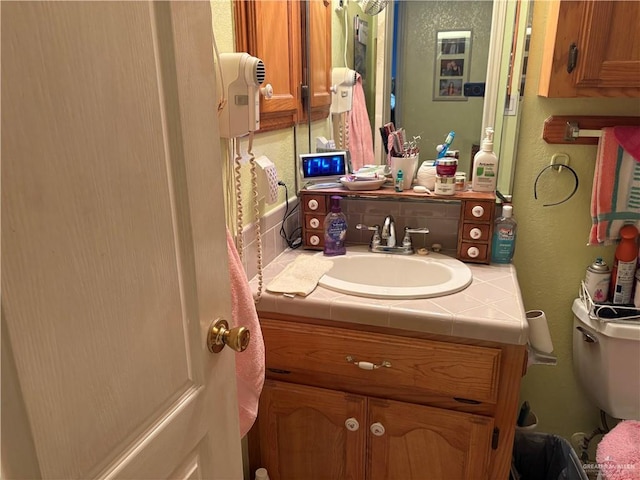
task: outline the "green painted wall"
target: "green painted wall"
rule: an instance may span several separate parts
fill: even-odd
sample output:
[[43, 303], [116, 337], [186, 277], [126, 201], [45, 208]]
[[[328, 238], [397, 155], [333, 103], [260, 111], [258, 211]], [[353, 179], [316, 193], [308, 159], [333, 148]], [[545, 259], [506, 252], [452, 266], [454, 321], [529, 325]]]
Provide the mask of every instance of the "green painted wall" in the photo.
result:
[[[572, 369], [572, 319], [571, 306], [587, 267], [596, 256], [602, 256], [609, 264], [613, 258], [614, 247], [587, 247], [590, 224], [590, 202], [596, 152], [596, 146], [576, 146], [550, 145], [542, 140], [543, 120], [552, 115], [640, 115], [640, 100], [633, 99], [548, 99], [537, 96], [538, 83], [549, 3], [540, 0], [535, 4], [531, 44], [517, 153], [517, 161], [513, 193], [514, 213], [519, 225], [514, 261], [526, 309], [540, 309], [546, 312], [558, 360], [558, 366], [532, 366], [523, 380], [522, 398], [528, 400], [539, 418], [539, 431], [556, 433], [568, 438], [575, 432], [590, 432], [599, 425], [599, 412], [583, 395], [575, 380]], [[557, 151], [570, 155], [570, 165], [579, 173], [580, 185], [576, 195], [569, 201], [559, 206], [542, 207], [543, 201], [534, 199], [533, 190], [535, 177]], [[547, 172], [539, 182], [539, 198], [560, 200], [568, 194], [573, 183], [570, 174]]]

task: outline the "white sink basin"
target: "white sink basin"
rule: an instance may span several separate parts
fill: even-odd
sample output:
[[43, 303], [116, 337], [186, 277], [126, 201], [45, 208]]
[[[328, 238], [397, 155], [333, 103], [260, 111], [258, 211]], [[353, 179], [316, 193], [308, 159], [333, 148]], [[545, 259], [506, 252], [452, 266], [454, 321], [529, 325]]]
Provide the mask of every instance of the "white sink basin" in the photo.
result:
[[319, 285], [332, 290], [353, 295], [374, 298], [405, 299], [430, 298], [454, 293], [464, 289], [472, 282], [472, 274], [468, 266], [458, 260], [441, 254], [431, 253], [425, 256], [415, 254], [410, 256], [375, 253], [348, 252], [345, 256], [329, 257], [335, 264], [319, 281]]

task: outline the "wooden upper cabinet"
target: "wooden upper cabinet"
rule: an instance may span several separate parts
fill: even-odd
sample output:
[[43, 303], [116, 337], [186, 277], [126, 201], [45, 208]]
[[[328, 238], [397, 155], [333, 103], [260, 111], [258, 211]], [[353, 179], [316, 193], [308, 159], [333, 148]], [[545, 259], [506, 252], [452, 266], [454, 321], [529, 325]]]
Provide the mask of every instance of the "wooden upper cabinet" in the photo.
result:
[[[640, 3], [636, 1], [610, 1], [592, 0], [580, 1], [556, 0], [549, 8], [544, 55], [538, 94], [547, 97], [565, 98], [576, 97], [640, 97]], [[571, 72], [567, 72], [569, 63], [575, 64]]]
[[331, 3], [323, 0], [311, 0], [309, 4], [310, 10], [310, 18], [308, 23], [310, 31], [310, 63], [311, 67], [309, 72], [311, 112], [312, 120], [326, 118], [329, 114], [331, 103], [331, 79], [332, 61], [331, 54], [332, 50], [331, 39]]
[[[331, 100], [330, 86], [331, 74], [331, 3], [324, 0], [309, 0], [309, 22], [306, 17], [306, 2], [297, 0], [234, 0], [236, 50], [246, 52], [261, 59], [265, 65], [266, 73], [265, 84], [272, 84], [273, 96], [270, 100], [260, 96], [260, 131], [266, 131], [289, 127], [306, 120], [308, 107], [304, 97], [304, 85], [310, 83], [312, 119], [318, 119], [328, 117]], [[309, 28], [310, 45], [307, 53], [305, 28]]]

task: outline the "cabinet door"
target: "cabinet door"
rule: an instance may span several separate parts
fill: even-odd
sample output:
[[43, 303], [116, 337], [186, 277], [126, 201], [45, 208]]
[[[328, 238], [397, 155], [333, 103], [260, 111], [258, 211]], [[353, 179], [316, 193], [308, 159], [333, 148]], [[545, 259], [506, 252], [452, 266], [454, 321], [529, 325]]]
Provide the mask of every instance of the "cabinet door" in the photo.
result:
[[[365, 437], [366, 433], [365, 398], [336, 391], [266, 380], [260, 401], [259, 429], [261, 466], [266, 467], [272, 480], [362, 480], [364, 476]], [[345, 423], [350, 418], [350, 430]], [[354, 419], [360, 427], [355, 429]]]
[[260, 130], [263, 131], [292, 126], [298, 119], [298, 109], [301, 102], [300, 98], [302, 42], [300, 28], [301, 20], [300, 1], [234, 1], [234, 7], [237, 51], [245, 51], [259, 58], [264, 62], [266, 71], [265, 84], [270, 84], [273, 88], [273, 95], [271, 99], [260, 98]]
[[329, 114], [331, 103], [331, 75], [332, 63], [331, 54], [332, 50], [331, 39], [331, 16], [332, 12], [331, 3], [324, 0], [311, 0], [309, 4], [310, 18], [308, 23], [310, 43], [309, 49], [310, 57], [310, 96], [312, 120], [326, 118]]
[[488, 478], [488, 464], [493, 423], [492, 418], [399, 402], [374, 399], [368, 399], [368, 413], [369, 445], [367, 459], [368, 480], [419, 480], [484, 479]]
[[[549, 16], [539, 94], [548, 97], [640, 97], [640, 31], [637, 27], [640, 23], [640, 2], [632, 1], [571, 1], [563, 0], [554, 2], [549, 8]], [[575, 67], [572, 72], [567, 72], [571, 45], [575, 45]]]

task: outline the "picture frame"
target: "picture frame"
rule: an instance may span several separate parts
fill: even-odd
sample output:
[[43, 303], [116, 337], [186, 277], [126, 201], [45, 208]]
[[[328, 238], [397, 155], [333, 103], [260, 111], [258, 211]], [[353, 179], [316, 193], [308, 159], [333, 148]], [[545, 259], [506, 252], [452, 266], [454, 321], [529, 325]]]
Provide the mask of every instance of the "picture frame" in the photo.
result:
[[464, 85], [469, 76], [471, 45], [471, 30], [448, 30], [436, 32], [436, 62], [434, 70], [434, 82], [433, 101], [468, 101], [464, 95]]

